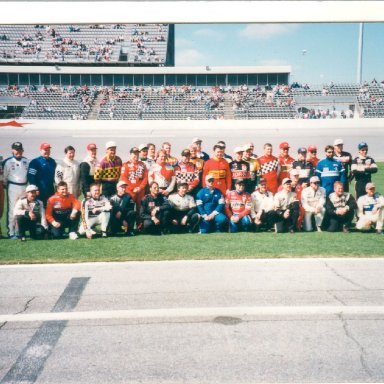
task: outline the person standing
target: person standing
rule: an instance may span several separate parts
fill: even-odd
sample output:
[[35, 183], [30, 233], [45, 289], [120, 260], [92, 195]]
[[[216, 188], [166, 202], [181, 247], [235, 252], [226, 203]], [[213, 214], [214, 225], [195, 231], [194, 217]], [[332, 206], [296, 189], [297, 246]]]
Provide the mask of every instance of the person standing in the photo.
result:
[[292, 164], [292, 169], [294, 169], [299, 172], [299, 179], [298, 181], [300, 185], [304, 188], [308, 187], [310, 178], [314, 175], [315, 169], [314, 165], [308, 160], [307, 159], [307, 149], [304, 147], [302, 147], [298, 149], [298, 158]]
[[25, 192], [28, 179], [28, 170], [29, 162], [27, 158], [23, 156], [24, 150], [23, 146], [21, 142], [14, 142], [11, 147], [12, 151], [12, 156], [5, 159], [2, 165], [3, 171], [3, 181], [7, 194], [7, 217], [8, 235], [9, 239], [14, 240], [18, 238], [18, 234], [14, 212], [14, 209], [17, 201]]
[[285, 178], [289, 178], [290, 176], [289, 172], [292, 168], [292, 165], [295, 160], [289, 154], [290, 147], [288, 142], [283, 142], [279, 144], [280, 154], [278, 158], [280, 169], [279, 175], [278, 178], [278, 184], [281, 185], [283, 179]]
[[80, 164], [80, 173], [81, 189], [84, 197], [88, 196], [90, 189], [90, 185], [95, 182], [94, 177], [96, 167], [98, 162], [97, 157], [97, 147], [95, 143], [91, 143], [86, 146], [88, 154]]
[[367, 155], [368, 151], [368, 144], [365, 142], [360, 142], [358, 146], [359, 155], [352, 161], [351, 171], [356, 181], [355, 188], [356, 195], [356, 199], [357, 199], [365, 194], [365, 188], [367, 184], [372, 181], [372, 174], [377, 173], [378, 168], [373, 158]]
[[166, 156], [166, 163], [171, 166], [174, 167], [176, 166], [178, 161], [177, 158], [171, 155], [171, 143], [169, 142], [164, 142], [162, 145], [162, 150], [165, 152]]
[[157, 155], [156, 162], [151, 168], [148, 174], [148, 180], [149, 184], [156, 182], [158, 186], [160, 194], [167, 196], [174, 191], [176, 183], [176, 178], [175, 174], [174, 167], [167, 163], [167, 156], [164, 150], [159, 150]]
[[279, 163], [278, 158], [272, 155], [272, 144], [266, 143], [264, 146], [264, 154], [258, 159], [260, 166], [260, 176], [264, 178], [267, 182], [267, 189], [274, 194], [277, 192], [279, 184], [278, 182], [278, 178], [280, 171], [280, 167]]
[[251, 194], [254, 188], [254, 184], [251, 179], [250, 168], [250, 163], [246, 162], [243, 158], [244, 149], [241, 147], [236, 147], [234, 150], [234, 160], [229, 163], [231, 174], [232, 182], [231, 186], [231, 190], [235, 190], [235, 183], [240, 180], [244, 181], [245, 187], [245, 191]]
[[72, 194], [77, 198], [80, 196], [80, 164], [74, 159], [75, 155], [75, 148], [72, 146], [68, 146], [64, 149], [65, 157], [62, 162], [58, 163], [56, 167], [55, 174], [55, 183], [57, 184], [61, 181], [66, 181], [68, 188], [68, 192]]
[[318, 163], [320, 160], [321, 159], [317, 158], [317, 147], [314, 145], [309, 145], [307, 151], [308, 149], [308, 154], [307, 161], [311, 162], [313, 164], [314, 168], [316, 168]]
[[334, 142], [334, 151], [335, 149], [334, 157], [335, 159], [340, 161], [341, 162], [343, 166], [345, 171], [346, 179], [344, 186], [344, 190], [345, 192], [349, 192], [349, 187], [350, 175], [352, 160], [352, 155], [348, 152], [343, 151], [344, 143], [342, 139], [336, 139]]
[[244, 147], [243, 160], [247, 162], [249, 165], [250, 169], [249, 176], [249, 182], [248, 186], [246, 183], [246, 190], [248, 193], [252, 193], [255, 189], [258, 184], [259, 177], [261, 168], [258, 160], [256, 156], [253, 151], [254, 149], [253, 143], [247, 143]]
[[199, 173], [196, 169], [194, 164], [190, 160], [191, 154], [189, 149], [184, 149], [181, 153], [181, 158], [177, 165], [175, 166], [174, 171], [175, 169], [176, 183], [177, 185], [181, 183], [187, 183], [188, 186], [187, 193], [193, 196], [195, 196], [198, 191], [198, 187], [200, 179], [199, 178]]
[[110, 141], [105, 144], [106, 151], [106, 155], [99, 160], [96, 167], [94, 177], [95, 182], [100, 182], [102, 187], [101, 191], [104, 196], [108, 198], [113, 195], [116, 191], [116, 186], [120, 178], [122, 165], [122, 161], [120, 157], [116, 155], [116, 151], [117, 145], [115, 141]]
[[41, 156], [34, 159], [30, 162], [28, 170], [28, 180], [29, 184], [32, 184], [37, 186], [39, 190], [39, 198], [43, 203], [46, 208], [48, 198], [55, 193], [54, 179], [55, 177], [55, 170], [57, 165], [55, 160], [50, 157], [51, 151], [51, 145], [45, 142], [40, 145]]
[[139, 160], [144, 163], [148, 171], [151, 167], [155, 162], [155, 160], [149, 157], [148, 154], [148, 145], [146, 144], [140, 144], [138, 148], [140, 152], [139, 153]]

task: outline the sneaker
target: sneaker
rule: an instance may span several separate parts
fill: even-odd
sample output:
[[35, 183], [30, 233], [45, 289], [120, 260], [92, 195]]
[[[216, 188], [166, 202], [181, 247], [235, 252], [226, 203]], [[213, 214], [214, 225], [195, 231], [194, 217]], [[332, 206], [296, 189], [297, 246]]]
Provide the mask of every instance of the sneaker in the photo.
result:
[[322, 232], [322, 230], [320, 226], [317, 226], [317, 232]]
[[70, 232], [69, 235], [69, 239], [74, 240], [78, 239], [78, 236], [76, 232]]
[[23, 242], [27, 241], [25, 240], [27, 239], [23, 236], [19, 239]]
[[128, 231], [127, 234], [127, 236], [132, 237], [136, 236], [135, 232], [133, 231]]
[[12, 236], [11, 237], [10, 235], [9, 240], [18, 240], [18, 236], [14, 235]]
[[344, 225], [343, 226], [343, 232], [345, 233], [349, 233], [350, 231], [348, 226]]
[[383, 232], [382, 230], [376, 230], [376, 234], [380, 235], [384, 233]]
[[101, 235], [102, 238], [107, 238], [108, 237], [107, 232], [103, 231]]

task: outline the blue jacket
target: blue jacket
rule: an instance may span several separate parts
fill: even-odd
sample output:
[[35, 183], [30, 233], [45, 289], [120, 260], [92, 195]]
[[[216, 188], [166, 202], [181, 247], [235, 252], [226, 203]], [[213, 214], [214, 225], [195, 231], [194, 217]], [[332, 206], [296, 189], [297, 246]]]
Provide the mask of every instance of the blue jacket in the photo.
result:
[[344, 185], [347, 181], [345, 170], [341, 162], [333, 158], [332, 159], [326, 158], [318, 162], [316, 169], [315, 174], [320, 178], [322, 187], [325, 188], [327, 196], [334, 192], [334, 185], [333, 185], [335, 181], [341, 181]]
[[214, 187], [211, 191], [208, 187], [204, 187], [198, 192], [196, 196], [196, 204], [199, 212], [202, 216], [211, 214], [214, 210], [218, 213], [222, 212], [225, 206], [225, 201], [223, 196], [220, 190]]

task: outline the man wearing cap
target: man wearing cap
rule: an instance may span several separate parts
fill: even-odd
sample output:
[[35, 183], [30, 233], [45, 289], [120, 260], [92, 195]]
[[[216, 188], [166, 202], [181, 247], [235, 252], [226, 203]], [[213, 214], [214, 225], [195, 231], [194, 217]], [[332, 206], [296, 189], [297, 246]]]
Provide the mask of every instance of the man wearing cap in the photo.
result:
[[235, 190], [227, 192], [225, 200], [225, 212], [229, 220], [229, 229], [230, 233], [235, 233], [241, 230], [248, 232], [250, 229], [252, 221], [250, 216], [252, 204], [251, 195], [245, 191], [245, 184], [243, 180], [237, 179], [235, 183]]
[[260, 166], [260, 176], [267, 180], [267, 189], [273, 193], [277, 192], [279, 184], [278, 182], [278, 178], [280, 171], [280, 166], [278, 158], [272, 155], [272, 144], [266, 143], [264, 146], [264, 154], [258, 159]]
[[304, 230], [308, 232], [312, 231], [313, 227], [313, 219], [315, 222], [316, 228], [318, 232], [321, 232], [321, 225], [322, 225], [325, 213], [326, 193], [325, 189], [322, 187], [320, 187], [320, 180], [317, 175], [310, 178], [310, 182], [309, 186], [304, 189], [301, 194], [301, 204], [305, 212], [304, 221]]
[[115, 194], [116, 190], [116, 186], [121, 174], [122, 162], [121, 158], [116, 155], [116, 142], [110, 141], [105, 144], [106, 150], [106, 155], [99, 160], [96, 167], [94, 177], [95, 182], [101, 183], [102, 189], [102, 194], [108, 198]]
[[254, 148], [253, 143], [248, 143], [244, 145], [243, 160], [249, 164], [249, 177], [248, 186], [246, 183], [246, 190], [248, 193], [252, 193], [257, 185], [260, 172], [261, 169], [260, 164], [253, 151]]
[[304, 182], [303, 188], [304, 188], [308, 187], [309, 183], [309, 179], [314, 175], [315, 169], [314, 165], [309, 161], [307, 159], [307, 149], [304, 147], [300, 147], [298, 150], [298, 158], [292, 164], [292, 169], [294, 169], [298, 171], [299, 180], [298, 181], [301, 186]]
[[176, 183], [176, 178], [175, 174], [174, 167], [167, 162], [167, 153], [163, 150], [159, 150], [157, 154], [156, 163], [153, 165], [148, 173], [148, 181], [150, 185], [154, 180], [157, 184], [159, 189], [159, 193], [165, 196], [167, 196], [174, 191]]
[[146, 144], [140, 144], [138, 148], [139, 150], [139, 160], [144, 163], [148, 171], [151, 167], [155, 162], [155, 160], [148, 157], [148, 145]]
[[358, 146], [359, 155], [352, 161], [351, 172], [356, 181], [355, 187], [356, 195], [356, 199], [364, 195], [366, 192], [365, 188], [367, 183], [372, 182], [372, 174], [377, 173], [378, 168], [373, 158], [367, 155], [368, 149], [368, 144], [365, 142], [360, 142]]
[[55, 183], [57, 184], [61, 181], [65, 181], [68, 186], [68, 192], [73, 194], [77, 198], [81, 195], [80, 186], [80, 165], [78, 161], [74, 160], [75, 154], [75, 148], [72, 146], [68, 146], [64, 149], [65, 157], [62, 162], [58, 163], [56, 167], [55, 174]]
[[351, 168], [352, 160], [352, 155], [348, 152], [343, 151], [343, 148], [344, 144], [343, 140], [339, 138], [334, 141], [334, 148], [335, 152], [334, 155], [334, 159], [339, 160], [342, 164], [344, 168], [346, 176], [346, 181], [344, 185], [344, 191], [347, 192], [349, 191], [350, 172]]
[[278, 177], [278, 181], [279, 185], [280, 185], [283, 179], [287, 177], [289, 178], [289, 172], [292, 168], [292, 165], [295, 160], [294, 159], [294, 158], [289, 155], [289, 151], [290, 147], [288, 142], [283, 142], [279, 144], [280, 153], [278, 158], [280, 169], [279, 175]]
[[34, 185], [29, 185], [26, 189], [26, 196], [19, 199], [16, 203], [14, 210], [14, 214], [17, 224], [19, 232], [19, 237], [22, 241], [26, 241], [26, 231], [29, 231], [31, 239], [42, 239], [48, 228], [48, 225], [45, 214], [45, 210], [43, 204], [37, 197], [38, 188]]
[[123, 181], [119, 181], [117, 184], [117, 193], [110, 198], [110, 202], [112, 206], [110, 221], [110, 229], [113, 235], [119, 232], [123, 229], [124, 233], [130, 236], [135, 236], [134, 227], [136, 219], [135, 204], [130, 195], [126, 192], [127, 184]]
[[184, 149], [181, 153], [181, 159], [175, 167], [176, 184], [187, 183], [188, 186], [187, 193], [195, 197], [198, 190], [198, 186], [200, 181], [199, 177], [199, 173], [196, 169], [195, 165], [190, 161], [191, 154], [189, 149]]
[[224, 151], [224, 158], [229, 164], [233, 159], [230, 155], [225, 152], [226, 148], [226, 144], [225, 142], [221, 140], [222, 141], [218, 141], [217, 144], [218, 145], [222, 147]]
[[317, 156], [317, 147], [314, 145], [309, 145], [308, 148], [308, 155], [307, 160], [312, 163], [314, 168], [316, 168], [318, 163], [320, 160]]
[[82, 202], [81, 207], [81, 222], [79, 228], [79, 234], [86, 234], [87, 239], [91, 239], [95, 233], [93, 229], [96, 225], [100, 225], [101, 235], [103, 238], [107, 237], [107, 230], [109, 223], [112, 206], [108, 198], [102, 195], [100, 185], [95, 183], [90, 186], [90, 196], [85, 198]]
[[166, 163], [171, 166], [174, 167], [177, 165], [177, 158], [171, 155], [171, 143], [168, 142], [164, 142], [162, 145], [162, 150], [165, 152], [166, 156]]
[[97, 148], [96, 144], [91, 143], [86, 146], [88, 154], [80, 164], [80, 175], [81, 187], [84, 197], [89, 196], [90, 186], [94, 181], [94, 175], [98, 160], [97, 159]]
[[292, 191], [292, 180], [289, 178], [285, 178], [282, 182], [283, 189], [275, 194], [274, 199], [275, 220], [276, 232], [281, 233], [289, 231], [291, 233], [296, 232], [297, 228], [297, 222], [299, 215], [299, 204], [296, 193]]
[[57, 192], [49, 198], [47, 202], [46, 215], [47, 220], [51, 228], [51, 233], [54, 239], [58, 239], [63, 238], [66, 228], [69, 228], [69, 237], [71, 240], [75, 240], [79, 237], [76, 232], [79, 226], [81, 205], [80, 201], [75, 198], [73, 194], [68, 193], [67, 182], [62, 181], [56, 186]]
[[177, 192], [170, 195], [169, 198], [169, 202], [172, 208], [171, 213], [172, 231], [177, 233], [184, 232], [187, 230], [191, 233], [195, 232], [200, 221], [201, 217], [197, 210], [195, 201], [193, 197], [187, 193], [189, 185], [186, 181], [182, 181], [177, 184]]
[[[193, 137], [191, 144], [195, 144], [197, 148], [197, 157], [202, 159], [205, 161], [207, 161], [209, 159], [209, 155], [205, 152], [203, 152], [201, 147], [202, 141], [202, 139], [195, 137], [194, 139]], [[225, 145], [224, 146], [225, 148]]]
[[275, 222], [274, 200], [274, 196], [271, 192], [267, 190], [267, 183], [265, 179], [261, 178], [256, 189], [251, 196], [252, 201], [251, 214], [252, 219], [255, 225], [256, 231], [259, 231], [263, 229], [270, 230], [273, 226]]
[[240, 147], [236, 147], [234, 150], [234, 160], [229, 163], [231, 174], [232, 181], [231, 190], [235, 190], [235, 185], [238, 180], [244, 181], [245, 187], [245, 191], [251, 194], [254, 188], [254, 184], [251, 179], [250, 170], [250, 163], [246, 162], [243, 158], [244, 148]]
[[244, 145], [244, 149], [247, 153], [249, 158], [252, 159], [257, 159], [257, 156], [255, 152], [254, 154], [254, 144], [253, 142], [249, 142]]
[[200, 233], [206, 234], [212, 231], [222, 232], [226, 229], [228, 221], [227, 216], [223, 213], [225, 206], [225, 202], [224, 197], [220, 190], [220, 189], [214, 187], [215, 178], [211, 174], [207, 174], [204, 179], [206, 186], [197, 193], [196, 199], [196, 203], [200, 216], [201, 214], [202, 220], [200, 223]]
[[29, 162], [28, 159], [23, 156], [24, 149], [22, 143], [18, 142], [14, 142], [12, 145], [12, 156], [4, 160], [2, 164], [3, 172], [3, 183], [7, 193], [7, 200], [8, 212], [7, 216], [8, 232], [8, 237], [13, 240], [17, 239], [18, 232], [17, 234], [16, 222], [14, 216], [14, 208], [17, 201], [24, 193], [27, 185], [27, 178]]
[[334, 147], [331, 145], [327, 145], [325, 148], [325, 153], [326, 157], [319, 161], [314, 174], [320, 178], [321, 185], [326, 191], [326, 195], [329, 196], [334, 190], [334, 183], [337, 181], [341, 181], [344, 185], [346, 181], [346, 177], [344, 168], [340, 162], [334, 158]]
[[231, 173], [228, 162], [224, 158], [224, 151], [222, 147], [216, 144], [213, 148], [214, 157], [206, 161], [204, 165], [203, 174], [203, 187], [207, 186], [206, 185], [206, 176], [209, 175], [214, 178], [214, 187], [219, 189], [225, 197], [226, 191], [231, 189]]
[[53, 158], [50, 157], [51, 151], [51, 145], [45, 142], [40, 145], [40, 150], [41, 156], [34, 159], [30, 162], [28, 170], [28, 180], [29, 184], [32, 184], [37, 186], [39, 190], [39, 198], [43, 203], [46, 207], [48, 198], [55, 193], [54, 180], [55, 176], [56, 162]]
[[366, 183], [366, 194], [360, 197], [357, 201], [358, 213], [357, 211], [358, 220], [356, 224], [357, 229], [365, 231], [369, 230], [376, 224], [375, 228], [377, 234], [383, 234], [384, 210], [384, 198], [381, 194], [377, 193], [374, 183]]
[[326, 205], [327, 227], [327, 231], [332, 232], [337, 232], [343, 230], [344, 233], [349, 232], [350, 227], [353, 219], [355, 215], [355, 211], [357, 207], [356, 202], [352, 195], [348, 192], [344, 192], [344, 183], [340, 181], [336, 181], [334, 184], [334, 192], [329, 195], [326, 200]]

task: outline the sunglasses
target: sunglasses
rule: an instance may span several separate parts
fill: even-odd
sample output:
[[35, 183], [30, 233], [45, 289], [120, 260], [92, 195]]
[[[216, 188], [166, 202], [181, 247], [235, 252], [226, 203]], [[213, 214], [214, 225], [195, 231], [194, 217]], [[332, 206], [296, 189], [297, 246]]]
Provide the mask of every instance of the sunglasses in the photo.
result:
[[315, 154], [317, 154], [317, 151], [310, 151], [310, 153]]
[[312, 184], [319, 185], [321, 183], [319, 182], [312, 182]]

